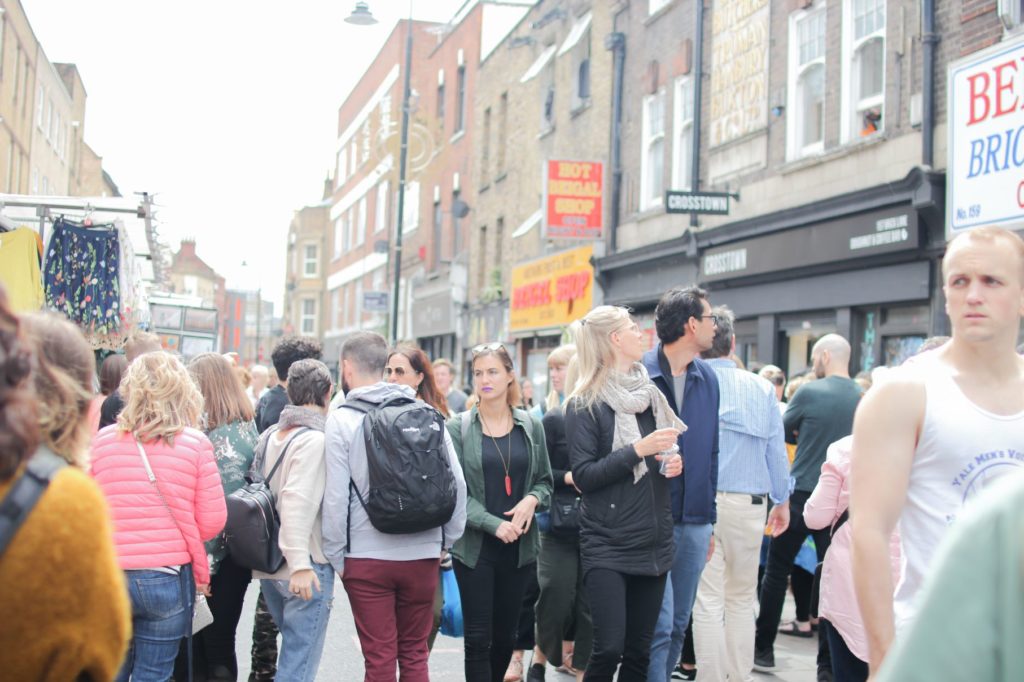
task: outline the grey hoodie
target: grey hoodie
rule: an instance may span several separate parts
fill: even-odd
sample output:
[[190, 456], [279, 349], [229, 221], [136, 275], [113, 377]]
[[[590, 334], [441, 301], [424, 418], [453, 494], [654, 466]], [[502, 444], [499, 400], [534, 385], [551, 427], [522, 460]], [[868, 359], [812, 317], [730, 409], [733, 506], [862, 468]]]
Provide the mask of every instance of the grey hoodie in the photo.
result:
[[[350, 500], [350, 479], [365, 500], [368, 492], [367, 460], [362, 429], [364, 414], [356, 410], [340, 407], [329, 414], [325, 431], [326, 443], [327, 477], [322, 516], [323, 548], [325, 556], [339, 574], [343, 574], [345, 557], [398, 561], [440, 558], [442, 551], [450, 548], [464, 533], [466, 518], [466, 487], [464, 476], [446, 428], [444, 433], [450, 464], [457, 483], [456, 507], [452, 517], [444, 526], [444, 547], [442, 547], [442, 527], [412, 534], [384, 534], [375, 529], [358, 500]], [[379, 382], [370, 386], [353, 389], [346, 397], [379, 403], [396, 396], [416, 397], [412, 388], [402, 385]]]

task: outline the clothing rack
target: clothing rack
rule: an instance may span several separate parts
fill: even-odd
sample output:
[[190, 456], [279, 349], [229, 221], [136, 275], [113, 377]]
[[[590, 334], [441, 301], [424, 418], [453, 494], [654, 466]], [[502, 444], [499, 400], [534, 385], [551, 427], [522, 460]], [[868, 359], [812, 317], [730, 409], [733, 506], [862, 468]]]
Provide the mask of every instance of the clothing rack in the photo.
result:
[[1, 214], [5, 206], [35, 208], [39, 229], [40, 237], [45, 241], [45, 226], [47, 221], [52, 221], [52, 210], [84, 211], [88, 214], [95, 212], [133, 214], [137, 217], [146, 220], [147, 235], [152, 228], [151, 198], [147, 193], [143, 193], [143, 199], [136, 207], [120, 206], [98, 202], [94, 203], [88, 199], [78, 201], [70, 197], [55, 197], [53, 202], [44, 197], [37, 197], [21, 195], [15, 195], [8, 197], [0, 197], [0, 225], [7, 227], [4, 223], [7, 219]]

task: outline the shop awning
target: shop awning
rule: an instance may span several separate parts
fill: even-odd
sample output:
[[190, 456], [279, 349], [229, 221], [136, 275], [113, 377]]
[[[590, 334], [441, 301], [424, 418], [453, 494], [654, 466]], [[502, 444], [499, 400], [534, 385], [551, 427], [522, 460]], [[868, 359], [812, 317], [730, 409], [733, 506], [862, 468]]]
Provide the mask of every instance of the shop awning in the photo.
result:
[[540, 223], [543, 217], [543, 209], [538, 209], [535, 213], [528, 217], [512, 234], [512, 238], [518, 238], [523, 236], [530, 232], [534, 227]]
[[521, 83], [525, 83], [537, 76], [540, 72], [554, 56], [558, 45], [552, 45], [545, 49], [537, 59], [524, 74], [520, 80]]
[[562, 56], [574, 48], [591, 24], [592, 18], [592, 12], [587, 12], [584, 16], [578, 19], [573, 26], [568, 36], [558, 51], [557, 56]]

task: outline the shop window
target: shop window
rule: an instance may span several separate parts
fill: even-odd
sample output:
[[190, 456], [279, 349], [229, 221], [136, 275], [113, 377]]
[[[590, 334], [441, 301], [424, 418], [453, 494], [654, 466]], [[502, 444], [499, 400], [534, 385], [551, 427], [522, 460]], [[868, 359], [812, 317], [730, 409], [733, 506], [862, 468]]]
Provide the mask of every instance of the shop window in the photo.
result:
[[674, 90], [674, 101], [673, 106], [674, 120], [673, 170], [672, 185], [673, 189], [690, 191], [691, 187], [692, 166], [693, 118], [694, 105], [693, 80], [689, 75], [676, 79]]
[[844, 110], [843, 140], [850, 141], [873, 135], [883, 129], [884, 106], [886, 18], [886, 0], [845, 0], [844, 5], [843, 40]]
[[790, 20], [788, 110], [787, 122], [788, 158], [793, 159], [822, 152], [824, 143], [824, 97], [826, 45], [826, 6], [820, 1], [807, 9], [793, 14]]
[[904, 335], [900, 336], [889, 336], [883, 337], [883, 358], [885, 366], [890, 367], [898, 366], [918, 353], [926, 338], [922, 335]]
[[661, 204], [663, 200], [662, 195], [664, 188], [665, 125], [664, 88], [655, 94], [645, 97], [643, 101], [642, 136], [641, 200], [639, 209], [644, 210]]

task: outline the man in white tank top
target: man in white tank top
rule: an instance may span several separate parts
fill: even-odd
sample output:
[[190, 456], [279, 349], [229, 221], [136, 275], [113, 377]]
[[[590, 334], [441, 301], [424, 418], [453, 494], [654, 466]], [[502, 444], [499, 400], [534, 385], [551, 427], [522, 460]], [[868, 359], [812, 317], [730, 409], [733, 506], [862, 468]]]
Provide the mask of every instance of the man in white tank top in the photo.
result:
[[[865, 396], [854, 419], [851, 498], [852, 552], [856, 591], [868, 638], [871, 672], [876, 673], [894, 637], [914, 616], [914, 602], [938, 545], [964, 507], [998, 477], [1024, 469], [1024, 362], [1015, 349], [1024, 303], [1024, 241], [1014, 233], [998, 228], [980, 228], [956, 237], [948, 246], [942, 269], [946, 307], [952, 327], [952, 341], [913, 364], [895, 371]], [[898, 521], [901, 534], [901, 577], [894, 591], [889, 571], [889, 539]]]

